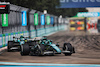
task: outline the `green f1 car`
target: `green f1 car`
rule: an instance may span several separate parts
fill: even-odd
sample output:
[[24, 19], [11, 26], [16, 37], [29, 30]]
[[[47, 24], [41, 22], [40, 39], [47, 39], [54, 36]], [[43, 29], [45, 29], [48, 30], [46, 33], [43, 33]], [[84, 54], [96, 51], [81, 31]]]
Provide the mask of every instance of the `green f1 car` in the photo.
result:
[[26, 44], [24, 43], [28, 43], [30, 45], [33, 43], [29, 41], [26, 40], [30, 38], [28, 37], [23, 37], [22, 34], [19, 38], [15, 37], [14, 36], [12, 41], [8, 41], [8, 43], [7, 48], [8, 52], [15, 51], [20, 51], [21, 49], [21, 45]]
[[38, 56], [49, 55], [61, 54], [62, 53], [66, 55], [64, 56], [73, 55], [71, 54], [75, 53], [74, 47], [71, 47], [73, 46], [69, 43], [64, 43], [63, 48], [62, 46], [62, 50], [60, 49], [58, 44], [53, 44], [52, 40], [49, 40], [45, 37], [41, 39], [36, 39], [36, 37], [33, 41], [31, 40], [33, 43], [33, 45], [28, 45], [28, 43], [26, 43], [22, 45], [21, 46], [21, 51], [20, 52], [22, 56], [25, 55], [34, 55]]

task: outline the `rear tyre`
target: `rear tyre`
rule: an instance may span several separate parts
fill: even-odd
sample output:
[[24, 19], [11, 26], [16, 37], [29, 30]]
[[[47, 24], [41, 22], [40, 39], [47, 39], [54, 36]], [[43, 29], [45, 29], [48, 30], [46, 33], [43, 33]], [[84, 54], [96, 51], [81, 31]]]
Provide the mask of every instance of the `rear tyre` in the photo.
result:
[[11, 52], [10, 48], [12, 48], [14, 43], [13, 41], [8, 41], [7, 50], [9, 52]]
[[69, 43], [64, 43], [63, 50], [66, 51], [70, 51], [70, 53], [64, 53], [66, 57], [67, 56], [71, 56], [71, 55], [73, 52], [73, 48], [71, 44]]
[[23, 45], [21, 45], [21, 51], [20, 53], [23, 57], [25, 55], [29, 55], [30, 51], [29, 45], [26, 43]]

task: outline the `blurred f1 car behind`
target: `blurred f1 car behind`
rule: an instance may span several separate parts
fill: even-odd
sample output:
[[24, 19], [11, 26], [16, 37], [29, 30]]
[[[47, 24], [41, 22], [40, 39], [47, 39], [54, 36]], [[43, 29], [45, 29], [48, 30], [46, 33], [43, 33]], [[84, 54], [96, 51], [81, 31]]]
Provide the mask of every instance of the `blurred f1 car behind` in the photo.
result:
[[[38, 38], [35, 38], [35, 39], [29, 39], [29, 40], [27, 40], [28, 42], [27, 42], [21, 45], [21, 51], [20, 52], [21, 55], [23, 56], [23, 55], [25, 56], [25, 55], [36, 55], [36, 56], [43, 56], [43, 55], [55, 55], [55, 54], [61, 54], [62, 53], [65, 54], [65, 56], [70, 56], [71, 54], [75, 53], [74, 47], [70, 43], [64, 43], [64, 44], [61, 51], [58, 44], [53, 44], [52, 40], [48, 40], [46, 37], [40, 38], [39, 39]], [[32, 43], [32, 45], [29, 45], [29, 43]], [[31, 41], [29, 42], [29, 41]]]
[[32, 45], [32, 42], [30, 41], [26, 41], [30, 38], [29, 37], [25, 37], [21, 35], [18, 39], [18, 37], [13, 37], [13, 40], [12, 41], [8, 41], [7, 51], [9, 52], [16, 51], [20, 51], [21, 49], [21, 45], [26, 44], [24, 43], [28, 43], [28, 45]]

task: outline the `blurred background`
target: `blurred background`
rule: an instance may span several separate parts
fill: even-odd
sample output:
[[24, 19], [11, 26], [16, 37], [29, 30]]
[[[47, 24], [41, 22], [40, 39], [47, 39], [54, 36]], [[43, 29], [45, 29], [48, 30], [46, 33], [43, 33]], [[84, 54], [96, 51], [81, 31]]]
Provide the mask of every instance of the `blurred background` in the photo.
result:
[[[75, 47], [76, 53], [70, 57], [69, 58], [68, 56], [66, 60], [65, 57], [62, 58], [63, 55], [59, 56], [59, 58], [56, 58], [56, 56], [51, 59], [50, 57], [42, 58], [38, 58], [38, 62], [37, 59], [37, 57], [33, 57], [35, 58], [28, 56], [27, 58], [23, 57], [20, 56], [19, 53], [10, 53], [10, 54], [6, 52], [1, 55], [0, 56], [1, 61], [6, 61], [15, 62], [15, 58], [17, 63], [18, 62], [34, 62], [39, 63], [37, 62], [46, 63], [55, 63], [76, 64], [100, 64], [100, 32], [99, 34], [100, 30], [100, 4], [99, 0], [95, 0], [95, 2], [91, 0], [84, 0], [86, 2], [83, 2], [83, 0], [1, 0], [0, 1], [0, 24], [0, 49], [6, 47], [8, 42], [8, 41], [13, 40], [13, 36], [19, 37], [22, 33], [23, 35], [23, 36], [32, 38], [37, 37], [48, 36], [48, 38], [54, 41], [54, 43], [60, 42], [58, 43], [62, 46], [65, 41], [68, 42], [69, 42]], [[7, 5], [3, 11], [4, 7], [4, 6], [1, 5], [5, 5], [5, 4]], [[60, 61], [58, 63], [55, 59], [55, 58]], [[77, 3], [75, 2], [71, 2], [72, 1], [77, 1]], [[2, 12], [4, 11], [5, 13]], [[8, 59], [11, 58], [13, 59]], [[33, 58], [34, 60], [31, 59]], [[69, 3], [70, 1], [71, 3]], [[13, 56], [14, 54], [14, 58]], [[73, 59], [73, 63], [72, 61]], [[52, 34], [54, 35], [51, 35]], [[21, 58], [21, 61], [20, 60]], [[66, 61], [63, 61], [64, 60]]]

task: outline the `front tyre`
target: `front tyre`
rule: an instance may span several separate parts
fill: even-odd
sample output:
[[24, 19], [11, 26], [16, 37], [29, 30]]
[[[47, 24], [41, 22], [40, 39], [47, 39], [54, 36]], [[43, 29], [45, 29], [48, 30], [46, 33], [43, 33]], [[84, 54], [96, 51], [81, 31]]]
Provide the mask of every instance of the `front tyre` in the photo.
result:
[[29, 55], [30, 51], [30, 48], [28, 44], [26, 43], [23, 45], [21, 45], [21, 52], [20, 53], [23, 57], [25, 55]]
[[66, 57], [67, 56], [71, 56], [71, 55], [73, 52], [73, 48], [71, 44], [69, 43], [64, 43], [63, 48], [64, 51], [69, 51], [69, 53], [64, 53]]

